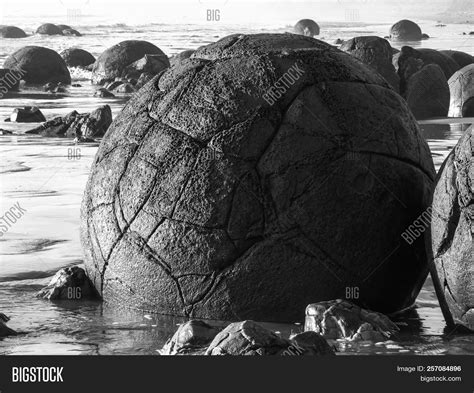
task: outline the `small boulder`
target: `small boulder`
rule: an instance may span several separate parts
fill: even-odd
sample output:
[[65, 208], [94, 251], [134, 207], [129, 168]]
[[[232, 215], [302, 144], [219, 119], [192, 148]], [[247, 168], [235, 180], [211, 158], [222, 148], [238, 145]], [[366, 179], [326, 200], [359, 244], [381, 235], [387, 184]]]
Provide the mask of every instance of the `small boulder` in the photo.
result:
[[134, 86], [130, 83], [122, 83], [113, 90], [116, 93], [127, 94], [135, 92], [135, 90]]
[[98, 299], [99, 297], [97, 292], [83, 269], [77, 266], [65, 268], [58, 271], [47, 286], [38, 292], [37, 297], [49, 300], [87, 300]]
[[461, 51], [451, 50], [440, 50], [439, 52], [455, 61], [459, 66], [460, 67], [459, 69], [463, 68], [468, 65], [470, 64], [474, 64], [474, 56], [471, 55], [467, 53]]
[[105, 98], [112, 98], [116, 96], [111, 92], [105, 88], [100, 88], [96, 90], [94, 94], [94, 97]]
[[0, 25], [0, 37], [3, 38], [23, 38], [27, 37], [27, 34], [21, 29], [15, 26], [10, 26]]
[[46, 121], [44, 116], [38, 107], [30, 107], [28, 106], [23, 108], [15, 108], [10, 116], [10, 121], [19, 123], [38, 122], [42, 122]]
[[325, 301], [308, 305], [306, 309], [305, 327], [304, 331], [313, 331], [328, 339], [344, 339], [352, 341], [362, 340], [381, 341], [387, 340], [389, 337], [399, 330], [396, 324], [383, 314], [364, 309], [348, 301], [338, 299], [336, 300]]
[[426, 40], [430, 38], [431, 37], [427, 34], [423, 33], [421, 38], [422, 40]]
[[474, 64], [470, 64], [458, 71], [450, 78], [448, 82], [450, 94], [450, 100], [448, 116], [451, 117], [469, 117], [474, 116], [473, 108], [474, 94]]
[[422, 33], [421, 29], [415, 22], [408, 20], [404, 19], [397, 22], [391, 27], [389, 32], [390, 38], [395, 40], [412, 41], [422, 40]]
[[312, 37], [320, 34], [320, 28], [318, 24], [313, 20], [309, 19], [303, 19], [298, 21], [294, 28], [296, 34], [298, 34], [307, 36]]
[[113, 90], [118, 87], [125, 82], [122, 80], [115, 80], [105, 85], [105, 88], [110, 91]]
[[207, 347], [218, 333], [221, 330], [212, 326], [200, 320], [192, 320], [180, 325], [172, 338], [168, 340], [164, 346], [160, 351], [160, 355], [180, 355], [193, 354], [195, 355], [202, 354], [206, 351]]
[[414, 115], [416, 119], [425, 119], [433, 117], [444, 117], [448, 114], [450, 99], [450, 95], [448, 83], [444, 74], [440, 67], [435, 64], [429, 64], [411, 76], [406, 87], [404, 95], [409, 107]]
[[63, 35], [68, 36], [82, 36], [82, 34], [76, 30], [74, 29], [63, 29], [62, 32]]
[[129, 77], [135, 77], [137, 78], [144, 72], [156, 75], [170, 66], [170, 63], [166, 55], [155, 55], [147, 54], [142, 58], [134, 62], [125, 69], [123, 73], [124, 77], [126, 75]]
[[15, 335], [17, 335], [17, 332], [7, 326], [6, 324], [10, 319], [9, 317], [2, 313], [0, 313], [0, 338]]
[[92, 54], [85, 50], [78, 48], [70, 48], [63, 50], [60, 54], [69, 68], [70, 67], [86, 67], [89, 65], [94, 63], [96, 59]]
[[47, 35], [62, 35], [62, 29], [57, 26], [57, 25], [49, 23], [47, 23], [38, 27], [36, 31], [36, 34]]
[[324, 355], [334, 355], [334, 348], [329, 345], [325, 338], [324, 338], [319, 334], [313, 331], [304, 331], [306, 332], [299, 333], [289, 338], [291, 345], [284, 351], [283, 355], [317, 355], [315, 356]]

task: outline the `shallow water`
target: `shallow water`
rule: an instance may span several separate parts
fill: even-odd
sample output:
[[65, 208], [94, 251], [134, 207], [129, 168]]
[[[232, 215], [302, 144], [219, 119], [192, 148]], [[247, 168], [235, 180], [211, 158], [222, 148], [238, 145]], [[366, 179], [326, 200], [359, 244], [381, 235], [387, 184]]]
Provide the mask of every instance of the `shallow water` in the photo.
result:
[[[36, 124], [16, 124], [0, 122], [0, 128], [12, 131], [12, 135], [0, 136], [1, 214], [17, 203], [27, 211], [0, 240], [0, 310], [11, 317], [10, 327], [23, 334], [0, 340], [0, 354], [155, 354], [183, 319], [164, 316], [151, 316], [141, 313], [111, 309], [101, 303], [49, 302], [36, 299], [35, 294], [59, 268], [82, 263], [82, 256], [79, 240], [79, 208], [90, 166], [98, 144], [75, 145], [71, 140], [24, 135], [25, 130], [33, 128]], [[169, 56], [186, 49], [192, 49], [234, 32], [284, 32], [288, 27], [260, 27], [211, 25], [207, 26], [180, 26], [156, 24], [143, 26], [75, 26], [86, 35], [82, 37], [45, 37], [33, 36], [19, 40], [2, 40], [0, 46], [0, 64], [14, 49], [31, 44], [47, 46], [58, 51], [74, 45], [89, 49], [95, 56], [107, 47], [125, 39], [146, 39], [159, 45]], [[335, 344], [343, 354], [385, 354], [389, 353], [442, 354], [474, 353], [474, 344], [470, 337], [444, 334], [444, 323], [431, 282], [428, 278], [419, 296], [414, 309], [396, 317], [402, 330], [392, 341], [384, 343]], [[0, 119], [7, 117], [16, 106], [39, 105], [47, 119], [75, 110], [85, 113], [105, 103], [110, 104], [115, 117], [128, 98], [122, 95], [112, 99], [93, 98], [88, 72], [72, 69], [73, 83], [81, 83], [82, 87], [69, 87], [67, 94], [51, 95], [36, 89], [25, 90], [0, 101]], [[437, 170], [465, 130], [474, 119], [436, 119], [420, 123], [420, 128], [432, 151]], [[417, 44], [426, 47], [464, 50], [473, 54], [474, 36], [460, 36], [470, 28], [465, 25], [453, 25], [442, 29], [434, 27], [434, 21], [421, 26], [434, 38]], [[370, 34], [385, 35], [389, 26], [384, 24], [347, 26], [340, 24], [327, 24], [322, 26], [324, 31], [323, 38], [330, 42], [336, 39]], [[266, 324], [271, 328], [285, 336], [302, 330], [303, 319], [292, 324]]]

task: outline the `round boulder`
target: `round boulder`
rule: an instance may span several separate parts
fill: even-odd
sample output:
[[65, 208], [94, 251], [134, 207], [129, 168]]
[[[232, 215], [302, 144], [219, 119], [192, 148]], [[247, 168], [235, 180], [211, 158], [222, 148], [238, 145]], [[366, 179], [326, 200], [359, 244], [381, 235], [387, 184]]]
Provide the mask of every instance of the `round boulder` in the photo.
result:
[[62, 30], [62, 34], [66, 36], [82, 36], [82, 34], [76, 30], [71, 28], [69, 29], [64, 29]]
[[432, 238], [431, 242], [436, 270], [443, 293], [454, 321], [465, 325], [474, 331], [474, 289], [473, 285], [474, 275], [473, 265], [474, 257], [474, 203], [474, 128], [470, 127], [462, 136], [443, 164], [438, 174], [437, 182], [433, 197], [433, 205], [431, 226]]
[[441, 50], [439, 52], [455, 61], [459, 66], [461, 68], [462, 68], [470, 64], [474, 64], [474, 56], [471, 55], [467, 53], [461, 51], [449, 50]]
[[425, 119], [433, 117], [446, 117], [448, 113], [450, 98], [450, 93], [448, 83], [444, 74], [440, 67], [435, 64], [429, 64], [411, 76], [408, 81], [406, 90], [404, 94], [409, 107], [417, 119]]
[[85, 67], [89, 65], [94, 63], [96, 59], [92, 54], [85, 50], [77, 48], [70, 48], [63, 50], [60, 54], [69, 68], [70, 67]]
[[21, 29], [15, 26], [8, 26], [0, 25], [0, 37], [3, 38], [22, 38], [27, 37], [27, 34]]
[[121, 77], [125, 69], [134, 62], [142, 58], [147, 54], [162, 56], [162, 61], [169, 66], [169, 61], [166, 55], [156, 46], [146, 41], [134, 40], [127, 40], [129, 41], [124, 41], [109, 48], [100, 55], [94, 65], [92, 72], [92, 82], [96, 84], [103, 84], [112, 81], [117, 77]]
[[319, 35], [320, 31], [320, 27], [319, 26], [314, 20], [308, 19], [303, 19], [299, 21], [298, 21], [294, 28], [296, 34], [300, 34], [306, 36], [312, 37], [316, 35]]
[[24, 74], [22, 78], [26, 83], [37, 84], [45, 84], [49, 82], [59, 82], [67, 84], [71, 84], [71, 79], [69, 71], [65, 62], [58, 53], [53, 50], [47, 48], [36, 46], [26, 46], [16, 51], [5, 60], [4, 67], [14, 69], [21, 70]]
[[450, 94], [449, 117], [467, 117], [474, 116], [473, 108], [474, 92], [474, 64], [470, 64], [458, 71], [450, 78], [448, 82]]
[[344, 297], [347, 285], [360, 287], [360, 302], [376, 311], [393, 312], [412, 305], [428, 273], [423, 241], [408, 245], [402, 241], [401, 234], [427, 207], [435, 174], [430, 152], [406, 103], [380, 75], [350, 55], [314, 38], [290, 34], [258, 34], [254, 35], [232, 35], [197, 50], [191, 58], [155, 77], [132, 97], [106, 133], [95, 158], [83, 199], [81, 236], [87, 272], [106, 301], [155, 312], [223, 320], [250, 318], [271, 321], [297, 321], [306, 305], [315, 301]]
[[390, 28], [389, 34], [391, 39], [409, 41], [416, 41], [422, 39], [422, 33], [421, 29], [415, 22], [408, 20], [404, 19], [397, 22]]
[[36, 34], [47, 35], [62, 35], [62, 29], [57, 26], [57, 25], [49, 23], [47, 23], [38, 27], [36, 31]]
[[392, 48], [388, 41], [382, 38], [375, 36], [362, 36], [360, 37], [356, 37], [342, 43], [340, 49], [352, 55], [373, 68], [383, 76], [398, 93], [399, 90], [399, 78], [392, 63]]

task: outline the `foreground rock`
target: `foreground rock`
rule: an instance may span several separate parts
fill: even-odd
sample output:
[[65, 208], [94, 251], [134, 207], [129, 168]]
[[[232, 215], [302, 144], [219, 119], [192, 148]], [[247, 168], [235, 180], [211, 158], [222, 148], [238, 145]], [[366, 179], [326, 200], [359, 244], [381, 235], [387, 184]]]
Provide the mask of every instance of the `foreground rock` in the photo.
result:
[[70, 48], [65, 50], [60, 53], [61, 56], [69, 67], [86, 67], [92, 64], [96, 61], [95, 57], [87, 51], [79, 48]]
[[338, 299], [336, 300], [326, 301], [308, 305], [306, 309], [305, 331], [313, 331], [319, 334], [326, 339], [346, 339], [352, 341], [364, 340], [377, 341], [383, 341], [388, 339], [400, 329], [389, 318], [382, 314], [361, 308], [350, 302]]
[[44, 84], [50, 82], [59, 82], [67, 84], [71, 84], [71, 79], [69, 71], [65, 62], [57, 52], [47, 48], [36, 46], [26, 46], [16, 51], [5, 60], [4, 64], [4, 68], [21, 70], [25, 73], [22, 78], [26, 83], [35, 84]]
[[36, 31], [36, 34], [47, 35], [62, 35], [62, 29], [56, 25], [51, 23], [47, 23], [38, 27]]
[[46, 121], [45, 117], [41, 111], [38, 107], [26, 107], [22, 108], [15, 108], [10, 116], [10, 121], [13, 122], [21, 123], [38, 122], [42, 122]]
[[38, 292], [37, 297], [49, 300], [94, 300], [99, 298], [98, 293], [88, 278], [84, 270], [77, 266], [62, 269], [58, 271], [47, 286]]
[[[427, 264], [423, 240], [412, 245], [399, 241], [402, 233], [428, 206], [435, 173], [430, 153], [405, 102], [380, 75], [361, 62], [323, 42], [307, 37], [289, 34], [262, 34], [254, 35], [233, 35], [197, 50], [191, 58], [157, 76], [128, 102], [103, 139], [93, 164], [83, 200], [81, 236], [87, 272], [106, 301], [162, 313], [221, 320], [254, 319], [269, 321], [298, 321], [300, 311], [311, 302], [344, 296], [347, 282], [360, 287], [361, 301], [374, 310], [390, 313], [412, 305], [427, 275]], [[295, 79], [284, 95], [279, 95], [273, 83], [291, 71]]]
[[7, 326], [6, 323], [11, 319], [2, 313], [0, 313], [0, 338], [14, 335], [17, 335], [17, 332]]
[[421, 29], [415, 22], [408, 20], [404, 19], [397, 22], [390, 28], [390, 38], [395, 40], [412, 41], [417, 41], [422, 39], [422, 33]]
[[92, 72], [92, 81], [96, 84], [103, 84], [112, 81], [117, 77], [122, 77], [124, 72], [128, 66], [147, 55], [156, 55], [161, 57], [161, 62], [169, 67], [169, 62], [167, 56], [156, 46], [146, 41], [132, 40], [124, 41], [109, 48], [100, 55], [94, 65]]
[[448, 82], [450, 94], [450, 103], [448, 116], [453, 117], [474, 117], [474, 64], [470, 64], [458, 71], [450, 78]]
[[455, 322], [460, 323], [474, 330], [474, 288], [472, 284], [474, 280], [473, 270], [474, 252], [474, 202], [474, 129], [472, 125], [464, 134], [443, 164], [438, 174], [437, 184], [434, 192], [431, 228], [432, 242], [431, 244], [439, 283], [442, 293], [437, 295], [445, 296], [451, 314]]
[[306, 36], [313, 37], [320, 34], [320, 28], [318, 24], [314, 21], [310, 19], [303, 19], [299, 21], [298, 21], [294, 28], [296, 34], [300, 34]]
[[363, 36], [359, 37], [356, 37], [344, 42], [341, 46], [340, 49], [352, 55], [371, 67], [381, 74], [398, 93], [399, 89], [399, 78], [392, 63], [392, 48], [388, 41], [382, 38], [374, 36]]
[[446, 117], [448, 113], [450, 98], [450, 93], [448, 83], [444, 74], [440, 67], [435, 64], [429, 64], [411, 76], [407, 84], [404, 94], [409, 107], [417, 119], [425, 119], [435, 117]]
[[66, 137], [75, 138], [79, 141], [91, 140], [93, 138], [98, 138], [103, 136], [112, 122], [112, 115], [110, 105], [104, 105], [90, 113], [80, 114], [74, 111], [63, 117], [58, 117], [52, 120], [46, 122], [37, 128], [27, 131], [28, 134], [39, 134], [43, 136], [54, 137]]
[[23, 38], [27, 37], [27, 34], [21, 29], [15, 26], [10, 26], [0, 25], [0, 37], [3, 38]]

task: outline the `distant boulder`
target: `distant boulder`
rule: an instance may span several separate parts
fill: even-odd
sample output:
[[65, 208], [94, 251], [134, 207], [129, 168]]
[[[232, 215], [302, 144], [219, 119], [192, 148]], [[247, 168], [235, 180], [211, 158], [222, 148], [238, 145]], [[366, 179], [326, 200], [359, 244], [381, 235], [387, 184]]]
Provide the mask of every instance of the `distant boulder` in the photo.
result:
[[320, 28], [318, 24], [313, 20], [309, 19], [303, 19], [299, 21], [298, 21], [294, 28], [295, 32], [295, 33], [303, 35], [312, 37], [320, 34]]
[[105, 98], [112, 98], [116, 96], [111, 92], [105, 88], [100, 88], [96, 90], [94, 94], [94, 97]]
[[21, 29], [15, 26], [12, 26], [0, 25], [0, 37], [3, 38], [23, 38], [27, 37], [27, 34]]
[[408, 20], [404, 19], [397, 22], [390, 28], [389, 34], [391, 39], [409, 41], [416, 41], [422, 39], [422, 32], [420, 27], [415, 22]]
[[47, 35], [63, 35], [62, 31], [63, 30], [56, 25], [50, 23], [46, 23], [38, 27], [36, 31], [36, 34]]
[[63, 35], [68, 36], [82, 36], [82, 34], [76, 30], [74, 29], [63, 29], [62, 32]]
[[60, 54], [69, 68], [70, 67], [86, 67], [89, 65], [94, 63], [96, 59], [92, 54], [85, 50], [78, 48], [70, 48], [63, 50]]
[[469, 117], [474, 116], [474, 64], [469, 64], [457, 72], [450, 78], [448, 82], [450, 94], [449, 117]]

